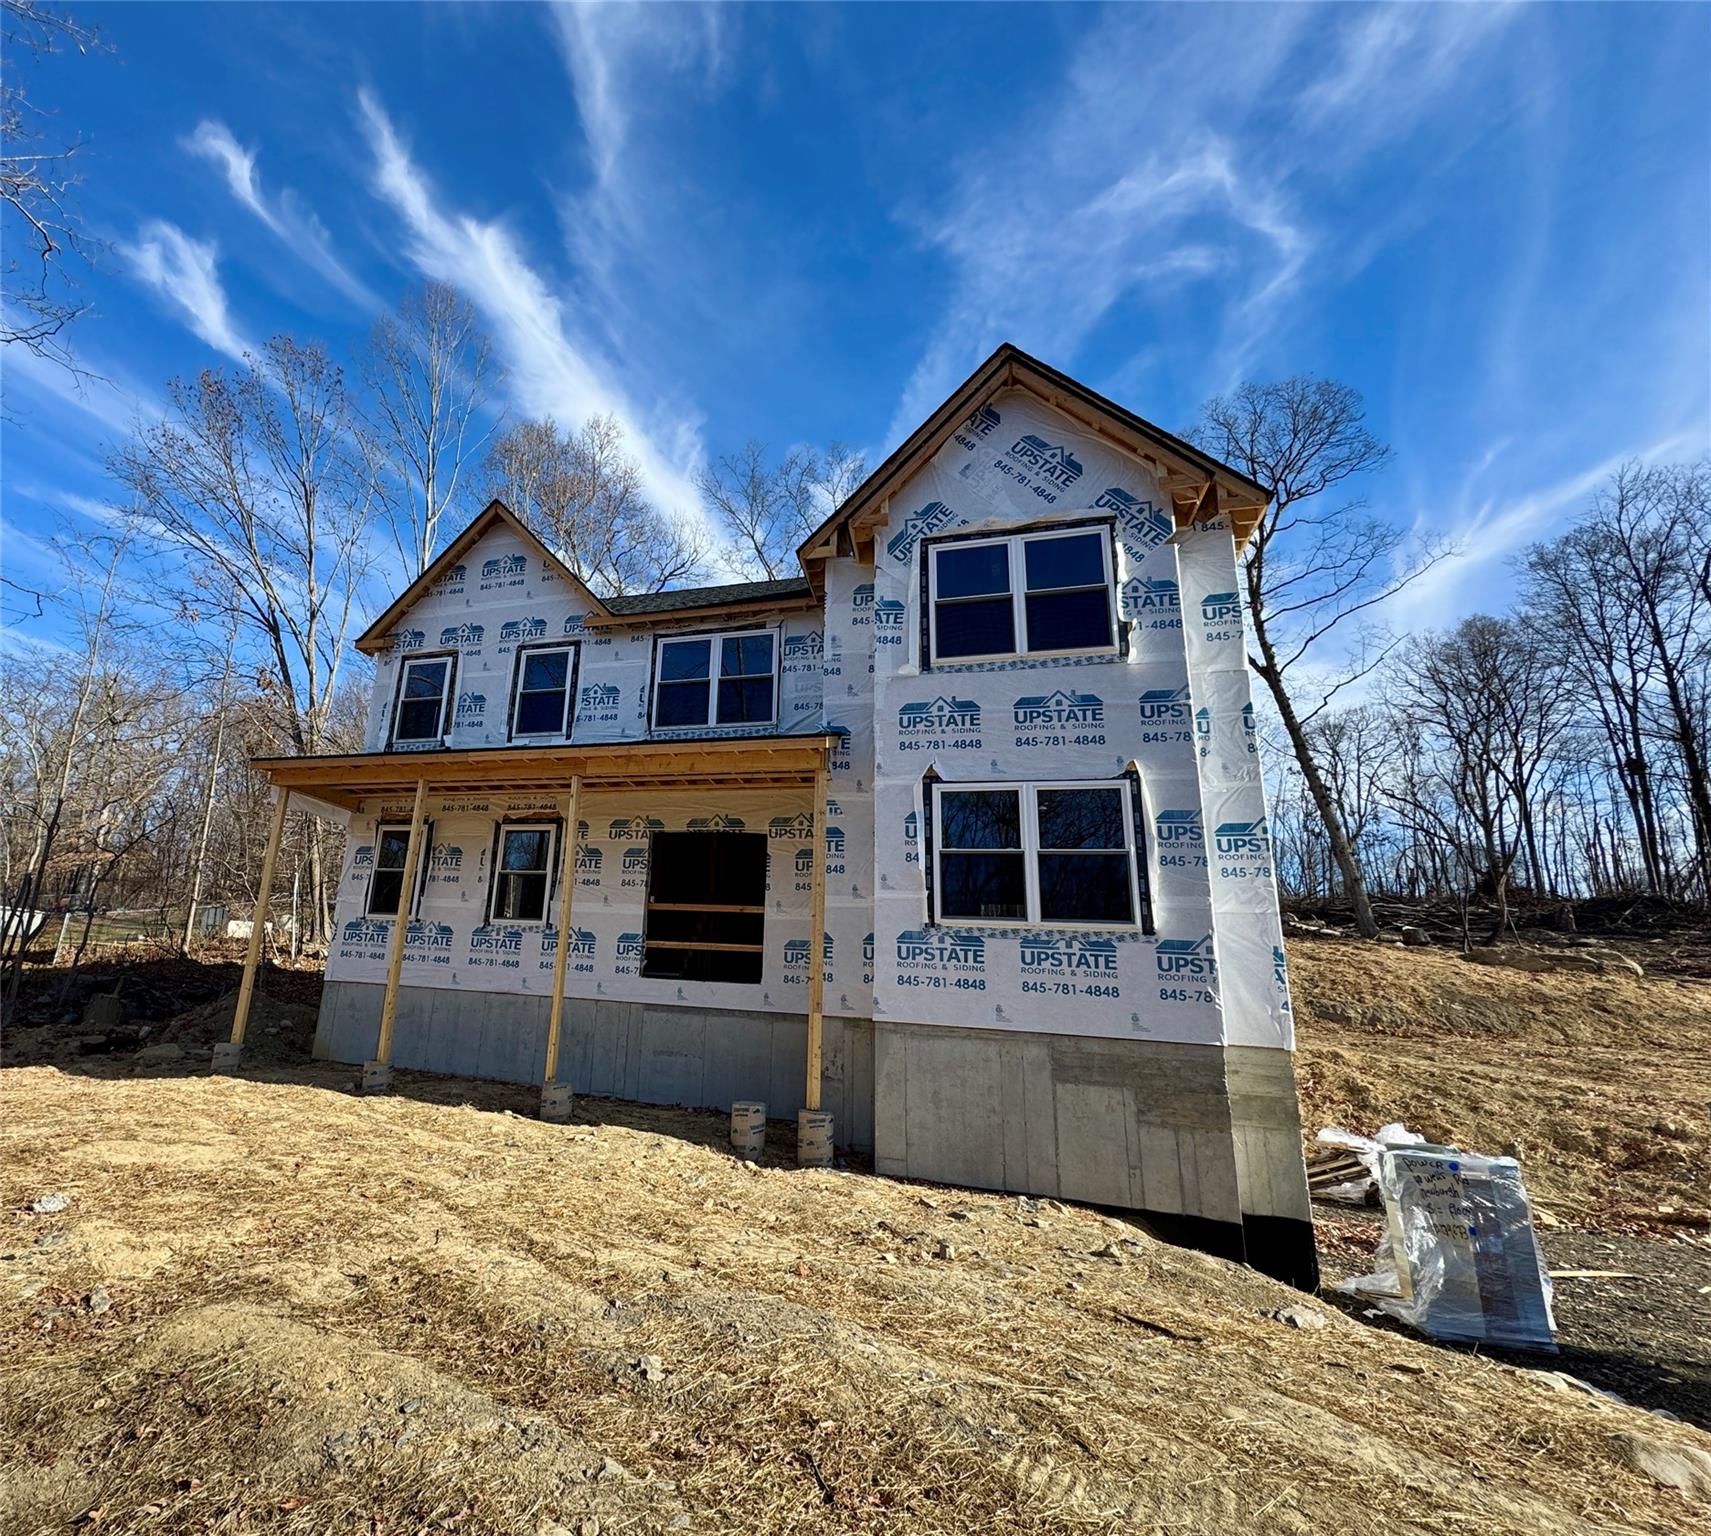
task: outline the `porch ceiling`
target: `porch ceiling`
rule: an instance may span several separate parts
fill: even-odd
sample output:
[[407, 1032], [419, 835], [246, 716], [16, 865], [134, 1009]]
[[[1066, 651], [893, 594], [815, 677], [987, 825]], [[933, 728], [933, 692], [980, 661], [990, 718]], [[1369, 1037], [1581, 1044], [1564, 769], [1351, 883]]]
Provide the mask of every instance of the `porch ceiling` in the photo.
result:
[[603, 744], [257, 758], [252, 765], [277, 785], [350, 810], [376, 795], [413, 792], [420, 781], [434, 794], [506, 791], [562, 792], [578, 777], [585, 792], [622, 789], [752, 789], [812, 787], [837, 737], [814, 735], [636, 742]]

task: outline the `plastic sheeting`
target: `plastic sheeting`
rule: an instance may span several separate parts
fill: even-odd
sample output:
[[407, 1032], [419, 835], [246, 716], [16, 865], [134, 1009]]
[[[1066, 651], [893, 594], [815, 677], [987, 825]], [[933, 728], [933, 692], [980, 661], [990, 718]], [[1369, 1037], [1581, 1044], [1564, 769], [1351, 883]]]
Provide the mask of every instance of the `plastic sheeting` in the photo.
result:
[[1518, 1164], [1513, 1158], [1487, 1158], [1424, 1142], [1395, 1123], [1369, 1141], [1344, 1132], [1322, 1133], [1319, 1139], [1353, 1147], [1374, 1176], [1386, 1216], [1386, 1230], [1377, 1250], [1373, 1274], [1340, 1283], [1339, 1289], [1370, 1298], [1380, 1309], [1435, 1337], [1554, 1352], [1551, 1282], [1540, 1252]]

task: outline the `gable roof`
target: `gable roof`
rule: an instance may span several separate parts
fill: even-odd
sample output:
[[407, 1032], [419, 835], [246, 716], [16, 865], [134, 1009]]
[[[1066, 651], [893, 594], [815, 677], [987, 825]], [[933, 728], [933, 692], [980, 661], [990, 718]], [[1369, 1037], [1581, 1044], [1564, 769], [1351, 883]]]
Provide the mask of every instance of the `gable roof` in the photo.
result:
[[502, 526], [519, 537], [531, 551], [558, 572], [597, 614], [608, 612], [606, 604], [524, 523], [502, 502], [495, 499], [463, 529], [430, 565], [422, 572], [354, 642], [357, 650], [371, 655], [388, 649], [392, 629], [410, 608], [431, 589], [440, 576], [494, 526]]
[[1004, 343], [802, 543], [797, 552], [805, 567], [836, 552], [840, 534], [848, 527], [854, 536], [883, 519], [886, 497], [937, 452], [963, 422], [991, 397], [1006, 389], [1023, 388], [1094, 432], [1155, 466], [1173, 499], [1179, 528], [1205, 509], [1229, 512], [1238, 542], [1245, 542], [1270, 499], [1270, 492], [1249, 477], [1163, 429], [1147, 421], [1009, 343]]

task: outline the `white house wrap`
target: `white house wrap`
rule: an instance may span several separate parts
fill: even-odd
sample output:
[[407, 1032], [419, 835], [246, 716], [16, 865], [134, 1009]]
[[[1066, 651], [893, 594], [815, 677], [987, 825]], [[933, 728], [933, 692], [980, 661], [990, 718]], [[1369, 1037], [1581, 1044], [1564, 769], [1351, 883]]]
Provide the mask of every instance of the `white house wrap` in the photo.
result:
[[[805, 579], [602, 601], [500, 507], [486, 512], [360, 642], [378, 658], [365, 755], [266, 763], [278, 783], [355, 811], [317, 1049], [353, 1062], [373, 1050], [397, 909], [407, 913], [392, 1059], [402, 1066], [540, 1081], [559, 947], [565, 944], [562, 1079], [587, 1092], [718, 1107], [756, 1099], [783, 1117], [822, 1095], [840, 1145], [870, 1153], [880, 1171], [1037, 1192], [1142, 1210], [1198, 1242], [1307, 1283], [1315, 1273], [1293, 1090], [1289, 996], [1246, 663], [1238, 546], [1266, 501], [1260, 488], [1036, 361], [1003, 347], [802, 546]], [[420, 881], [403, 894], [399, 878], [418, 778], [427, 786]], [[566, 852], [575, 861], [568, 922], [550, 893]], [[825, 788], [825, 821], [815, 838], [816, 773]], [[726, 885], [701, 889], [703, 853]], [[816, 871], [823, 877], [823, 927], [814, 928]], [[562, 823], [574, 777], [577, 826]]]

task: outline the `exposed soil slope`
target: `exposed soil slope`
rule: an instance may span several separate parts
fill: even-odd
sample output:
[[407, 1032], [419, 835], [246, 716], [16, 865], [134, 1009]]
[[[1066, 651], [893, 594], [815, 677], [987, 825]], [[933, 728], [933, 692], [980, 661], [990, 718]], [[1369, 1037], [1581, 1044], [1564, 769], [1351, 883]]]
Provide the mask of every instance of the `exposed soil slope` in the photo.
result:
[[[726, 1155], [717, 1117], [586, 1102], [570, 1128], [537, 1123], [529, 1091], [409, 1076], [388, 1099], [355, 1099], [335, 1069], [258, 1064], [248, 1081], [170, 1074], [106, 1059], [0, 1073], [0, 1150], [10, 1231], [0, 1269], [0, 1527], [10, 1532], [93, 1530], [484, 1531], [1085, 1531], [1425, 1533], [1679, 1532], [1711, 1520], [1711, 1500], [1660, 1484], [1658, 1468], [1710, 1466], [1711, 1437], [1514, 1369], [1372, 1329], [1247, 1271], [1152, 1241], [1134, 1227], [1057, 1204], [912, 1186], [860, 1174], [745, 1167]], [[1407, 1114], [1434, 1132], [1400, 1076], [1342, 1119]], [[1303, 1007], [1317, 1009], [1339, 962], [1302, 967]], [[1353, 1026], [1319, 1057], [1384, 1041], [1382, 1029]], [[69, 1196], [63, 1211], [31, 1213], [45, 1194]]]
[[1399, 949], [1332, 939], [1295, 939], [1288, 949], [1298, 1030], [1298, 1081], [1306, 1130], [1337, 1124], [1366, 1134], [1393, 1119], [1436, 1141], [1521, 1158], [1529, 1191], [1550, 1218], [1588, 1231], [1703, 1231], [1711, 1221], [1711, 980], [1534, 973], [1471, 964], [1447, 949]]

